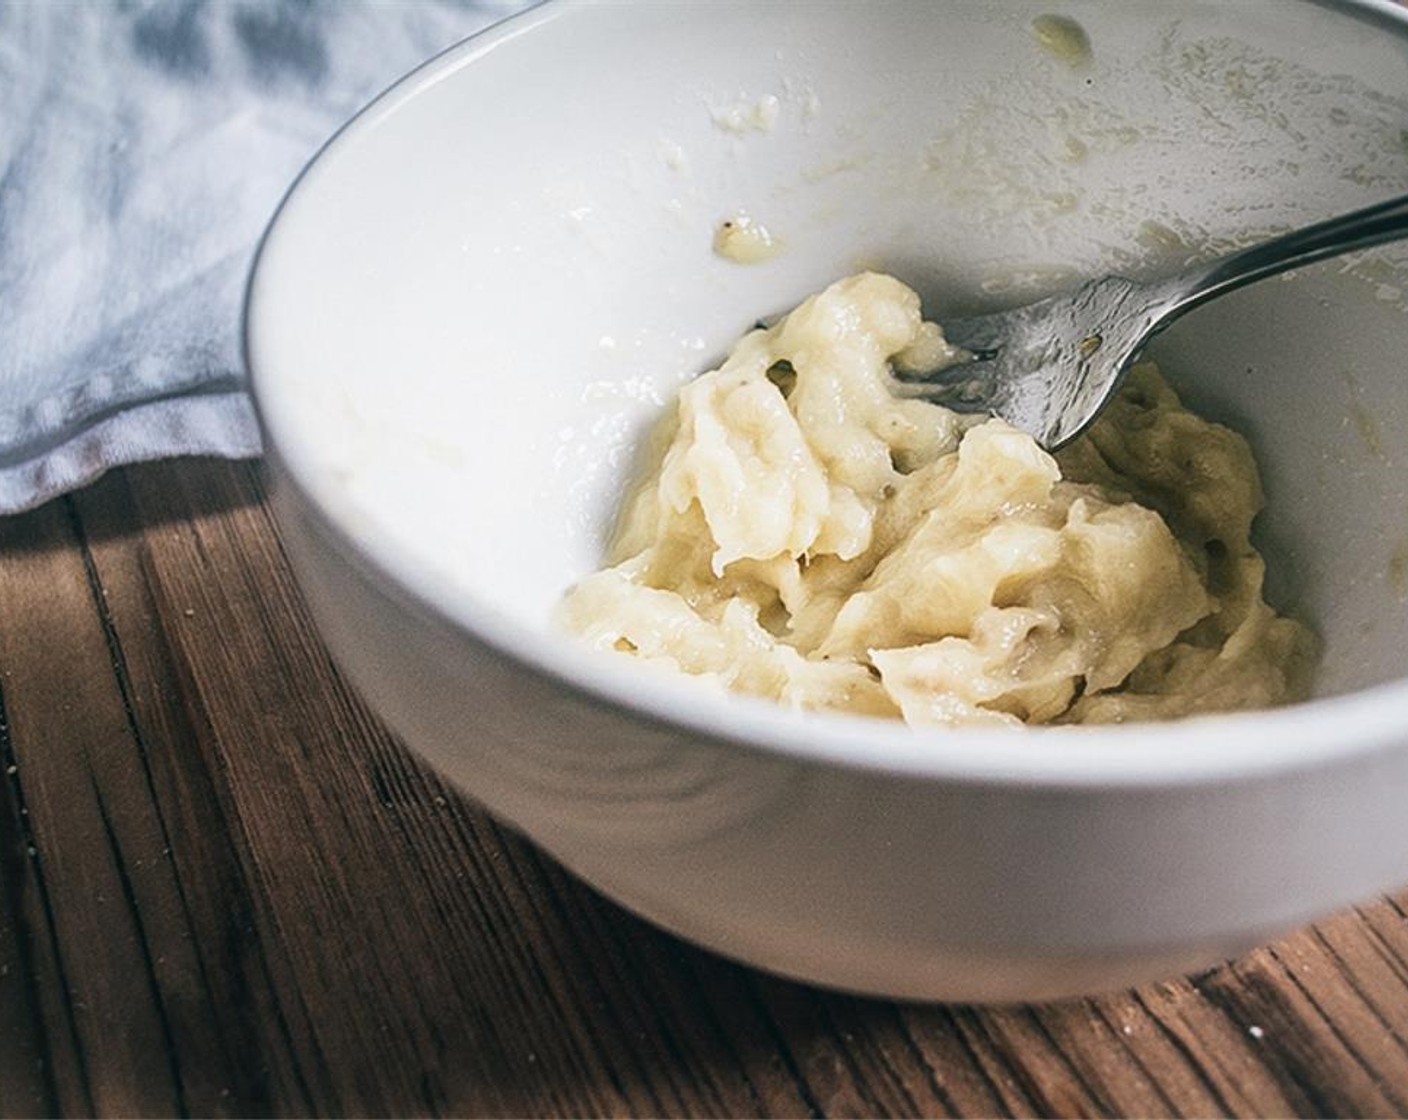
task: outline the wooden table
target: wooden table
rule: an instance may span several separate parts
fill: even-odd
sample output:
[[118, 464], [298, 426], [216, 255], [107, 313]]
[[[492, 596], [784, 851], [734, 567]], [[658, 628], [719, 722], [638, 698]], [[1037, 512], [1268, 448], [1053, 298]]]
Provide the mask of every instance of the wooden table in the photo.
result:
[[188, 462], [120, 470], [90, 490], [0, 523], [0, 1114], [713, 1114], [1258, 1114], [1408, 1114], [1408, 895], [1375, 901], [1206, 974], [1097, 999], [1031, 1008], [904, 1006], [830, 994], [761, 975], [680, 943], [609, 904], [442, 784], [389, 737], [351, 693], [310, 628], [251, 464]]

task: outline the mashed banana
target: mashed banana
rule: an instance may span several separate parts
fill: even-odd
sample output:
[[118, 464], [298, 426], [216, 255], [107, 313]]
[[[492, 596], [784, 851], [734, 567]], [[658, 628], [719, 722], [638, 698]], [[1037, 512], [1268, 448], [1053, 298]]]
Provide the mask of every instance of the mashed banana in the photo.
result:
[[1087, 434], [1053, 457], [1015, 427], [895, 396], [891, 367], [936, 368], [952, 356], [936, 325], [922, 321], [917, 294], [887, 275], [863, 274], [836, 283], [774, 325], [744, 336], [722, 367], [686, 385], [652, 446], [655, 468], [627, 501], [606, 568], [575, 585], [561, 605], [561, 622], [593, 644], [796, 707], [896, 716], [916, 725], [1115, 722], [1269, 706], [1305, 696], [1314, 659], [1314, 639], [1300, 623], [1278, 617], [1262, 600], [1263, 562], [1248, 536], [1263, 499], [1256, 467], [1245, 439], [1186, 410], [1149, 362], [1136, 367], [1119, 397]]

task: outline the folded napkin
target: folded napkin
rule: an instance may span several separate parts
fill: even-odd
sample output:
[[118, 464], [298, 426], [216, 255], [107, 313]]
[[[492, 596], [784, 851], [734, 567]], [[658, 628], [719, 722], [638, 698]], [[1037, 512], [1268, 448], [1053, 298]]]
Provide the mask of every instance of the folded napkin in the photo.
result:
[[521, 0], [159, 0], [149, 3], [0, 0], [0, 513], [20, 511], [95, 478], [110, 466], [179, 454], [256, 455], [260, 439], [243, 385], [238, 325], [244, 286], [258, 237], [298, 169], [342, 122], [413, 65], [526, 4]]

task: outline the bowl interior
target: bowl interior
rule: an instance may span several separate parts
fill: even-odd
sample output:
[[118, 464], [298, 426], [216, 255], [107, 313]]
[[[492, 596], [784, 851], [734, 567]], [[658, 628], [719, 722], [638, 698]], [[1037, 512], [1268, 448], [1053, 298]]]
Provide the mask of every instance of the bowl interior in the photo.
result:
[[[1408, 191], [1408, 25], [1388, 8], [1260, 0], [967, 4], [715, 3], [546, 6], [447, 54], [404, 82], [333, 142], [294, 190], [267, 241], [250, 294], [250, 356], [261, 413], [286, 469], [371, 556], [419, 574], [437, 597], [548, 637], [550, 610], [568, 583], [596, 565], [640, 437], [683, 381], [711, 365], [752, 322], [861, 267], [888, 270], [920, 289], [931, 317], [1020, 302], [1095, 273], [1156, 274], [1205, 253]], [[1251, 435], [1262, 461], [1270, 501], [1260, 527], [1273, 564], [1272, 600], [1310, 620], [1327, 643], [1320, 691], [1334, 694], [1400, 677], [1408, 617], [1408, 396], [1401, 389], [1408, 338], [1408, 253], [1389, 248], [1318, 266], [1228, 297], [1192, 315], [1157, 343], [1166, 371], [1198, 406]], [[782, 250], [766, 262], [740, 266], [711, 253], [716, 223], [743, 212], [770, 229]], [[1033, 20], [1053, 12], [1077, 21], [1089, 38], [1090, 56], [1034, 33]]]

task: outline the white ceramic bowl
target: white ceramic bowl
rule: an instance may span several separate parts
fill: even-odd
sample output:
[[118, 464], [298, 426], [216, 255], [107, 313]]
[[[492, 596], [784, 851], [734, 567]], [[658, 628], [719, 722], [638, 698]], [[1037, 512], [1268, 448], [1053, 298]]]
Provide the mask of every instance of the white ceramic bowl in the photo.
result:
[[[1390, 3], [1162, 0], [893, 4], [720, 1], [544, 6], [448, 52], [404, 80], [336, 137], [297, 183], [268, 234], [249, 291], [247, 349], [288, 550], [333, 652], [389, 725], [466, 791], [613, 898], [686, 937], [774, 971], [841, 987], [908, 997], [992, 1000], [1052, 996], [1126, 984], [1205, 965], [1331, 909], [1408, 881], [1408, 541], [1405, 256], [1390, 249], [1258, 286], [1201, 310], [1161, 340], [1163, 364], [1196, 404], [1246, 430], [1260, 451], [1271, 501], [1261, 531], [1274, 565], [1273, 600], [1313, 621], [1326, 643], [1319, 699], [1292, 709], [1166, 725], [1023, 734], [917, 733], [887, 722], [811, 716], [638, 677], [626, 661], [586, 653], [551, 628], [549, 614], [567, 584], [595, 566], [640, 433], [675, 392], [753, 321], [862, 266], [886, 268], [919, 287], [936, 315], [1011, 302], [1104, 270], [1157, 273], [1190, 255], [1408, 191], [1408, 18]], [[774, 260], [742, 267], [710, 253], [715, 223], [743, 210], [783, 240]], [[1094, 50], [1086, 64], [1041, 44], [1031, 22], [1052, 10], [1081, 22]]]

